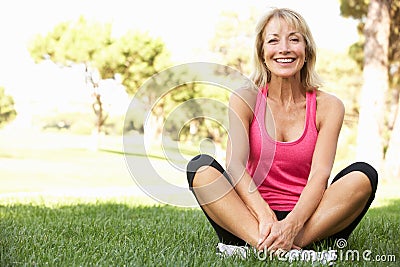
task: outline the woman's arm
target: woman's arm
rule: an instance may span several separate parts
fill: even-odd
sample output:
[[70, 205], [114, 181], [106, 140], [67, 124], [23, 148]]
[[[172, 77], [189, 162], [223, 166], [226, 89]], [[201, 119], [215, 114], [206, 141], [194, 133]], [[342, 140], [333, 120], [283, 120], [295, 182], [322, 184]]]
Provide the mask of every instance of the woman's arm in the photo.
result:
[[314, 212], [319, 204], [327, 185], [328, 180], [332, 169], [336, 153], [338, 138], [343, 122], [345, 110], [342, 101], [334, 96], [321, 92], [322, 95], [319, 103], [318, 112], [321, 116], [317, 120], [319, 131], [316, 145], [313, 156], [310, 174], [307, 184], [303, 190], [298, 202], [291, 213], [287, 216], [287, 221], [295, 222], [296, 226], [301, 228]]
[[318, 137], [313, 156], [311, 169], [307, 184], [303, 190], [299, 199], [294, 208], [284, 220], [275, 223], [272, 228], [270, 235], [262, 245], [272, 250], [280, 248], [289, 249], [298, 247], [293, 243], [294, 239], [302, 228], [307, 220], [310, 218], [317, 208], [323, 196], [331, 171], [334, 162], [339, 134], [342, 126], [344, 115], [344, 106], [340, 99], [326, 93], [320, 92], [320, 98], [318, 102], [317, 123], [317, 127], [319, 130]]
[[260, 242], [264, 240], [269, 233], [270, 226], [267, 225], [277, 220], [275, 215], [269, 206], [261, 196], [257, 190], [250, 190], [256, 188], [252, 178], [246, 170], [246, 165], [249, 154], [249, 127], [254, 115], [253, 109], [256, 101], [257, 93], [254, 89], [248, 89], [244, 88], [237, 91], [230, 96], [229, 107], [229, 135], [226, 154], [227, 170], [234, 184], [235, 190], [247, 206], [250, 211], [259, 222]]

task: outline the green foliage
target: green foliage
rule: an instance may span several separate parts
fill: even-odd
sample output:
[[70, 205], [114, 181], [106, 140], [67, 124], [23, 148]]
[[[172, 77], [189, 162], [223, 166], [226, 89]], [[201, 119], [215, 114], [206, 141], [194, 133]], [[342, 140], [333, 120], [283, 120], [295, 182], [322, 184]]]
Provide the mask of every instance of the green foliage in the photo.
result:
[[[172, 93], [165, 96], [165, 116], [167, 123], [164, 129], [171, 134], [175, 140], [197, 142], [205, 138], [209, 138], [225, 146], [226, 141], [222, 136], [227, 136], [224, 127], [228, 125], [228, 109], [227, 109], [230, 91], [217, 86], [205, 84], [191, 84], [181, 86], [175, 89]], [[193, 136], [190, 132], [190, 124], [196, 124], [197, 130]], [[174, 112], [175, 108], [179, 108], [179, 112]], [[178, 106], [182, 103], [182, 107]]]
[[99, 53], [107, 46], [114, 42], [110, 34], [112, 29], [110, 24], [101, 24], [99, 23], [86, 21], [85, 17], [80, 17], [77, 21], [65, 22], [56, 25], [52, 32], [49, 32], [46, 36], [38, 35], [29, 43], [28, 50], [37, 63], [44, 59], [48, 58], [54, 62], [62, 65], [69, 66], [75, 63], [91, 63], [98, 52]]
[[256, 24], [256, 11], [251, 8], [249, 16], [245, 18], [234, 12], [222, 12], [220, 21], [216, 26], [214, 38], [210, 42], [210, 49], [221, 56], [221, 63], [227, 65], [236, 69], [245, 75], [249, 75], [251, 68], [250, 63], [252, 54], [251, 53], [253, 46], [254, 28]]
[[345, 53], [341, 53], [325, 50], [319, 50], [318, 54], [316, 67], [318, 72], [323, 78], [324, 84], [321, 89], [338, 96], [344, 103], [345, 107], [345, 113], [344, 124], [339, 139], [334, 169], [339, 171], [348, 165], [348, 160], [355, 157], [356, 147], [356, 139], [359, 108], [358, 96], [363, 81], [361, 71], [356, 62]]
[[355, 19], [365, 19], [368, 10], [369, 0], [340, 0], [340, 11], [342, 16], [347, 17], [351, 17]]
[[166, 66], [169, 62], [169, 55], [165, 48], [164, 44], [161, 39], [153, 38], [146, 33], [133, 32], [129, 32], [118, 38], [112, 36], [112, 24], [105, 24], [87, 21], [84, 17], [80, 17], [77, 21], [64, 22], [59, 24], [50, 32], [46, 36], [38, 35], [30, 42], [28, 49], [33, 59], [38, 62], [48, 58], [54, 62], [65, 66], [69, 66], [73, 64], [83, 63], [88, 67], [98, 69], [102, 79], [114, 78], [117, 73], [122, 77], [122, 82], [128, 93], [133, 94], [144, 81], [152, 75]]
[[[400, 43], [398, 40], [400, 32], [400, 0], [384, 0], [387, 4], [389, 8], [390, 19], [391, 21], [390, 25], [389, 48], [389, 77], [391, 85], [394, 89], [400, 90]], [[363, 54], [363, 50], [365, 39], [363, 35], [365, 22], [368, 11], [369, 0], [353, 0], [349, 1], [345, 0], [340, 0], [340, 7], [341, 15], [345, 17], [350, 17], [359, 20], [358, 30], [360, 35], [360, 40], [349, 48], [349, 54], [359, 65], [362, 69], [364, 55]]]
[[319, 50], [318, 53], [316, 68], [318, 72], [322, 77], [324, 81], [324, 85], [322, 89], [335, 94], [344, 102], [346, 109], [346, 115], [345, 122], [349, 123], [354, 122], [355, 118], [358, 117], [358, 94], [363, 82], [362, 77], [362, 73], [354, 60], [344, 53], [340, 53], [326, 50]]
[[114, 78], [116, 72], [122, 76], [122, 84], [126, 87], [129, 94], [133, 95], [136, 91], [149, 77], [165, 68], [169, 65], [169, 54], [166, 50], [165, 46], [161, 39], [152, 37], [146, 33], [134, 32], [129, 32], [122, 36], [104, 49], [94, 57], [94, 64], [99, 70], [102, 78]]
[[358, 41], [350, 46], [348, 52], [352, 59], [357, 63], [357, 67], [362, 70], [363, 68], [364, 55], [363, 51], [364, 41]]
[[14, 120], [17, 114], [14, 107], [14, 101], [12, 97], [13, 96], [8, 95], [5, 93], [5, 89], [4, 87], [0, 87], [0, 127], [2, 127], [6, 124]]
[[[384, 110], [379, 111], [384, 114], [384, 118], [382, 120], [383, 127], [380, 133], [383, 141], [383, 153], [386, 154], [391, 138], [395, 138], [392, 135], [392, 130], [395, 124], [396, 114], [396, 109], [398, 111], [400, 86], [400, 44], [399, 40], [400, 26], [400, 0], [383, 0], [379, 2], [383, 7], [387, 7], [389, 12], [390, 20], [390, 28], [388, 44], [388, 66], [387, 64], [389, 79], [389, 90], [385, 97], [385, 103]], [[352, 0], [350, 1], [340, 0], [341, 5], [340, 7], [342, 16], [355, 18], [359, 20], [358, 30], [360, 35], [359, 41], [351, 46], [349, 50], [349, 54], [358, 64], [361, 70], [363, 68], [364, 60], [364, 46], [365, 42], [364, 29], [368, 12], [369, 0]], [[385, 160], [388, 162], [398, 160], [387, 158]], [[400, 117], [397, 113], [398, 120]], [[377, 55], [378, 57], [382, 55]]]
[[[155, 130], [155, 127], [160, 127], [157, 131], [161, 132], [174, 140], [185, 141], [194, 141], [209, 138], [219, 143], [226, 143], [223, 140], [223, 133], [227, 131], [221, 125], [227, 125], [227, 110], [228, 100], [230, 92], [227, 89], [209, 84], [200, 82], [209, 79], [217, 80], [226, 79], [225, 75], [217, 72], [217, 68], [210, 68], [198, 69], [202, 65], [190, 64], [167, 69], [146, 82], [140, 91], [136, 92], [134, 100], [138, 103], [131, 105], [125, 121], [126, 130], [141, 130], [144, 120], [146, 123], [146, 129]], [[161, 122], [156, 125], [149, 125], [154, 122], [146, 117], [150, 108], [152, 116], [157, 117]], [[190, 133], [191, 126], [196, 128], [195, 133]], [[210, 124], [211, 119], [218, 123]]]
[[389, 72], [390, 78], [390, 82], [400, 90], [400, 45], [399, 41], [400, 29], [400, 0], [391, 0], [390, 11], [391, 23], [390, 27], [389, 46], [389, 61], [391, 66]]
[[[129, 32], [119, 38], [113, 37], [111, 24], [105, 24], [87, 21], [84, 17], [80, 17], [77, 21], [63, 22], [58, 25], [50, 32], [46, 36], [38, 35], [33, 39], [28, 48], [33, 59], [37, 62], [47, 59], [64, 66], [70, 66], [74, 64], [84, 64], [86, 67], [87, 82], [91, 83], [93, 89], [97, 88], [99, 79], [115, 78], [119, 77], [126, 90], [129, 94], [133, 95], [144, 82], [147, 79], [164, 68], [169, 64], [169, 55], [162, 40], [152, 37], [146, 33], [134, 32]], [[102, 109], [98, 108], [93, 110], [97, 117], [96, 125], [99, 132], [102, 130], [108, 116]], [[94, 106], [98, 107], [102, 106], [101, 96], [94, 90], [94, 95], [96, 99]], [[94, 77], [98, 73], [100, 77]]]

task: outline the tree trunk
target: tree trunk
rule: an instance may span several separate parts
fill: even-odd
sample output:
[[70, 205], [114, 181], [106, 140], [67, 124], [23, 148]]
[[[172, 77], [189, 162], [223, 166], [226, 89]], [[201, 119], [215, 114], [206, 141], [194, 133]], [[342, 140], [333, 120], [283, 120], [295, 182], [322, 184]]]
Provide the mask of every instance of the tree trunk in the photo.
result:
[[387, 181], [398, 179], [400, 179], [400, 98], [399, 100], [399, 104], [397, 109], [396, 116], [388, 146], [386, 153], [385, 160], [385, 165], [384, 176]]
[[94, 94], [93, 92], [94, 101], [92, 105], [92, 108], [96, 116], [96, 129], [99, 134], [102, 132], [102, 128], [105, 123], [105, 122], [108, 117], [107, 113], [106, 115], [103, 108], [103, 104], [101, 100], [101, 95], [95, 92]]
[[85, 63], [86, 80], [85, 80], [87, 88], [93, 91], [92, 95], [93, 99], [92, 108], [94, 113], [96, 117], [96, 122], [95, 124], [96, 128], [92, 132], [92, 143], [90, 149], [94, 151], [98, 151], [100, 144], [100, 137], [102, 133], [102, 128], [108, 116], [103, 109], [103, 105], [99, 91], [99, 86], [100, 76], [99, 72], [95, 69], [91, 69], [87, 63]]
[[163, 128], [164, 124], [163, 109], [162, 107], [156, 107], [152, 109], [152, 110], [149, 114], [149, 116], [145, 119], [144, 126], [144, 142], [146, 149], [151, 149], [151, 147], [161, 147], [162, 143], [162, 136]]
[[389, 7], [387, 1], [377, 0], [371, 0], [368, 11], [367, 19], [364, 30], [365, 40], [364, 52], [363, 83], [360, 98], [360, 107], [357, 142], [357, 160], [366, 161], [375, 167], [378, 171], [382, 170], [382, 165], [384, 152], [383, 147], [383, 136], [384, 125], [385, 95], [388, 90], [388, 54], [390, 26]]

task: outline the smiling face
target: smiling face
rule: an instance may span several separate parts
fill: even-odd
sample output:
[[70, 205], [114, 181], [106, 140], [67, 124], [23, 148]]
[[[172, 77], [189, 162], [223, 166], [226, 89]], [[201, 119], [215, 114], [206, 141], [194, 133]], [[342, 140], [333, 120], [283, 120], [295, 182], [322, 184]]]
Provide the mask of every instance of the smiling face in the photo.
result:
[[296, 77], [300, 80], [300, 71], [304, 65], [306, 54], [306, 43], [302, 34], [293, 27], [291, 27], [284, 19], [272, 18], [266, 26], [264, 32], [264, 59], [265, 63], [272, 75], [272, 79], [279, 77], [284, 78]]

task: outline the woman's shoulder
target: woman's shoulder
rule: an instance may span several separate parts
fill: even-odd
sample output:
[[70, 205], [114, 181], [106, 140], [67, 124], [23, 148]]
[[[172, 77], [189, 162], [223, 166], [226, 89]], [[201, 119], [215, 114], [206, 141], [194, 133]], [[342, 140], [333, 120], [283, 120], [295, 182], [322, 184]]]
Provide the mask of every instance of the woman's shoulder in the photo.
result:
[[243, 101], [252, 107], [255, 105], [259, 91], [259, 90], [253, 87], [249, 86], [243, 86], [239, 88], [236, 88], [238, 89], [232, 91], [230, 98], [230, 101]]
[[229, 101], [230, 109], [236, 112], [244, 113], [248, 114], [251, 118], [255, 108], [259, 91], [259, 90], [253, 87], [249, 86], [244, 86], [242, 87], [235, 89], [237, 90], [232, 91]]
[[324, 121], [330, 121], [338, 119], [338, 121], [342, 121], [345, 111], [345, 107], [341, 99], [335, 95], [318, 89], [316, 90], [317, 106], [317, 128], [320, 129], [321, 125]]
[[317, 108], [318, 106], [324, 110], [339, 109], [344, 109], [344, 105], [342, 100], [334, 94], [318, 89], [316, 91], [317, 104]]
[[251, 99], [256, 98], [259, 92], [259, 89], [255, 87], [248, 85], [244, 85], [232, 91], [232, 95], [237, 95], [250, 100]]

